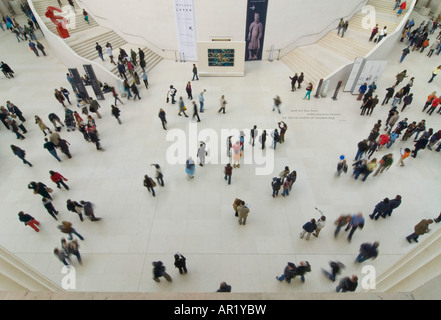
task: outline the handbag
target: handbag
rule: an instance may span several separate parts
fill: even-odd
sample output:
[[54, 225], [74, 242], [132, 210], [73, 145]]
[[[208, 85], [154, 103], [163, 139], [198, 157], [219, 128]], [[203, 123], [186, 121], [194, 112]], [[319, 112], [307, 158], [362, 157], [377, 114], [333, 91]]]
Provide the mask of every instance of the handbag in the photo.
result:
[[50, 193], [54, 192], [53, 191], [53, 189], [49, 188], [47, 188], [47, 191]]
[[169, 97], [166, 98], [166, 103], [169, 103]]

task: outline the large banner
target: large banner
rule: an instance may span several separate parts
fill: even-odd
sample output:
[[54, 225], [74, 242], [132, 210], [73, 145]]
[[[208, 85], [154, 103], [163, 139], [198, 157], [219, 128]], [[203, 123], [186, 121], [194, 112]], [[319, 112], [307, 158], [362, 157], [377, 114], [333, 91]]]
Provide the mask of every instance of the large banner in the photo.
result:
[[179, 51], [180, 56], [180, 60], [187, 61], [197, 61], [197, 54], [196, 35], [195, 28], [194, 7], [193, 0], [174, 0], [175, 10], [175, 14], [177, 30]]
[[83, 65], [83, 66], [91, 84], [91, 86], [95, 94], [97, 100], [105, 100], [104, 96], [101, 89], [99, 85], [99, 82], [91, 65]]
[[77, 90], [80, 94], [83, 99], [89, 98], [89, 95], [86, 88], [84, 83], [77, 69], [75, 68], [70, 68], [69, 70], [70, 74], [72, 77], [76, 86]]
[[263, 59], [262, 58], [263, 45], [264, 37], [265, 25], [267, 12], [268, 0], [248, 0], [247, 11], [246, 34], [246, 48], [245, 61], [259, 60]]

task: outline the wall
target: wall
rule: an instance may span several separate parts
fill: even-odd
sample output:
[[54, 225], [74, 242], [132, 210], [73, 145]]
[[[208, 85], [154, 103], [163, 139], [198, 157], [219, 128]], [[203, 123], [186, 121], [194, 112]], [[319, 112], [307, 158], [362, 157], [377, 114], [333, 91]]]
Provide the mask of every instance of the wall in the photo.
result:
[[[77, 0], [78, 4], [85, 7], [96, 20], [100, 23], [106, 20], [107, 24], [102, 26], [110, 27], [122, 36], [136, 37], [138, 42], [144, 40], [165, 53], [164, 58], [174, 59], [174, 55], [166, 52], [173, 52], [178, 50], [177, 37], [173, 0], [162, 1], [152, 0], [125, 0], [116, 8], [106, 0]], [[330, 28], [334, 28], [341, 16], [353, 12], [357, 8], [361, 9], [367, 0], [316, 0], [312, 1], [296, 0], [269, 0], [264, 43], [265, 60], [269, 57], [269, 51], [272, 45], [277, 49], [283, 49], [306, 34], [317, 34]], [[231, 37], [233, 41], [245, 41], [247, 0], [194, 0], [197, 41], [209, 41], [210, 37], [223, 36]], [[317, 41], [320, 37], [315, 37], [310, 43]]]

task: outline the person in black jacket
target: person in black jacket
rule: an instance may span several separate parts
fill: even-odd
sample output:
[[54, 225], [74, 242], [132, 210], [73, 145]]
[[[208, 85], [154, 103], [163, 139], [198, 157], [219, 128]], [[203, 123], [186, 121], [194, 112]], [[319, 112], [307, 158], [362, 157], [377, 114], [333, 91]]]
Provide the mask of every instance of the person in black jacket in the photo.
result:
[[25, 155], [26, 157], [25, 151], [17, 146], [13, 145], [10, 146], [13, 153], [22, 160], [24, 164], [28, 164], [31, 168], [32, 166], [32, 164], [25, 159]]
[[187, 273], [186, 263], [186, 259], [182, 254], [178, 253], [177, 252], [174, 256], [175, 262], [174, 261], [174, 266], [179, 269], [179, 272], [180, 274]]
[[19, 220], [25, 224], [26, 226], [30, 226], [31, 227], [37, 232], [39, 232], [39, 230], [37, 226], [35, 225], [40, 225], [40, 224], [35, 218], [28, 214], [26, 214], [22, 211], [18, 212]]
[[79, 217], [82, 222], [83, 222], [84, 219], [83, 218], [82, 211], [83, 205], [75, 201], [68, 199], [66, 202], [66, 206], [68, 210], [74, 213], [78, 214]]
[[217, 291], [218, 292], [231, 292], [231, 285], [229, 285], [225, 282], [221, 282], [220, 287]]
[[303, 238], [305, 234], [306, 233], [307, 233], [306, 237], [306, 241], [310, 239], [310, 236], [317, 228], [316, 220], [315, 219], [311, 219], [311, 220], [303, 225], [303, 230], [300, 235], [300, 238]]
[[349, 292], [354, 292], [356, 289], [358, 285], [358, 278], [356, 275], [352, 275], [352, 277], [345, 277], [341, 279], [339, 284], [336, 288], [336, 292], [340, 292], [340, 291], [344, 292], [351, 291]]
[[135, 82], [133, 82], [130, 88], [131, 88], [131, 89], [133, 93], [133, 100], [137, 100], [136, 99], [137, 96], [140, 101], [141, 98], [139, 94], [139, 91], [137, 87]]
[[153, 278], [156, 282], [160, 282], [160, 279], [158, 278], [162, 277], [166, 278], [167, 281], [171, 282], [172, 280], [171, 276], [165, 271], [166, 269], [162, 262], [163, 261], [155, 261], [152, 263], [153, 267]]
[[410, 155], [414, 158], [418, 157], [417, 156], [418, 151], [422, 149], [425, 149], [429, 141], [429, 139], [424, 136], [423, 136], [414, 144], [415, 148], [412, 152], [412, 155]]
[[290, 262], [288, 262], [286, 267], [285, 268], [283, 274], [280, 276], [278, 276], [275, 278], [281, 282], [284, 280], [288, 282], [289, 284], [291, 281], [291, 279], [295, 277], [296, 267], [294, 263]]
[[306, 273], [311, 271], [311, 267], [308, 261], [302, 261], [299, 266], [296, 266], [295, 271], [295, 276], [300, 276], [303, 283], [305, 282], [305, 275]]
[[154, 188], [156, 185], [152, 178], [151, 178], [147, 175], [145, 175], [143, 185], [147, 188], [149, 192], [151, 192], [153, 197], [155, 197], [155, 193]]
[[401, 195], [397, 195], [395, 198], [389, 201], [389, 207], [387, 211], [386, 210], [382, 216], [384, 218], [386, 218], [388, 214], [390, 217], [392, 213], [394, 209], [395, 209], [401, 205], [402, 199]]
[[59, 212], [55, 209], [51, 201], [51, 200], [48, 199], [43, 197], [42, 200], [44, 206], [50, 215], [56, 220], [58, 220], [56, 216]]
[[372, 219], [378, 220], [380, 216], [384, 216], [385, 212], [387, 212], [390, 208], [390, 204], [389, 206], [390, 201], [389, 198], [385, 198], [385, 199], [378, 203], [375, 207], [373, 213], [368, 216]]
[[331, 268], [331, 272], [325, 271], [327, 270], [322, 269], [323, 274], [328, 277], [331, 281], [335, 282], [337, 276], [345, 266], [343, 263], [334, 261], [330, 261], [329, 264]]
[[369, 140], [365, 139], [361, 141], [360, 141], [357, 146], [358, 146], [358, 150], [355, 157], [354, 161], [356, 161], [362, 158], [363, 154], [368, 150], [368, 141]]
[[122, 123], [119, 117], [120, 117], [120, 109], [115, 106], [116, 105], [111, 105], [111, 111], [112, 115], [116, 118], [119, 124], [123, 124]]
[[376, 242], [372, 243], [363, 243], [360, 247], [359, 254], [356, 259], [356, 262], [361, 263], [369, 259], [374, 259], [378, 256], [378, 252], [379, 242]]
[[40, 194], [41, 196], [49, 199], [52, 200], [52, 198], [49, 193], [49, 191], [52, 192], [52, 189], [48, 188], [46, 185], [41, 182], [36, 183], [36, 182], [33, 181], [29, 183], [28, 188], [34, 190], [34, 194]]
[[383, 104], [381, 105], [388, 104], [389, 100], [393, 97], [395, 92], [395, 87], [396, 87], [395, 85], [386, 89], [387, 92], [385, 97], [382, 103]]
[[279, 191], [282, 185], [282, 182], [280, 178], [273, 178], [273, 180], [271, 184], [273, 191], [273, 195], [272, 193], [273, 198], [277, 196], [278, 196]]

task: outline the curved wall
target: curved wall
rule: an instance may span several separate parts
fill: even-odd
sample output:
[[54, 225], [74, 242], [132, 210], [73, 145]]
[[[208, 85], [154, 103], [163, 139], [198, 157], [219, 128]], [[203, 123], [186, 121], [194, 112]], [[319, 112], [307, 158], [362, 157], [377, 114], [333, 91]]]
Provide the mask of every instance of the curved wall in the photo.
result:
[[[115, 2], [107, 0], [78, 0], [79, 6], [85, 6], [92, 16], [105, 19], [114, 30], [121, 35], [136, 36], [162, 50], [178, 51], [178, 43], [173, 0], [158, 1], [154, 0], [127, 0]], [[367, 1], [357, 0], [316, 0], [312, 1], [296, 0], [269, 0], [263, 51], [267, 54], [262, 58], [266, 59], [273, 44], [276, 49], [283, 49], [303, 36], [313, 34], [318, 34], [340, 19], [344, 15], [353, 11]], [[246, 12], [247, 0], [194, 0], [195, 18], [197, 41], [209, 41], [210, 37], [223, 36], [233, 37], [233, 41], [245, 41], [246, 23]]]

